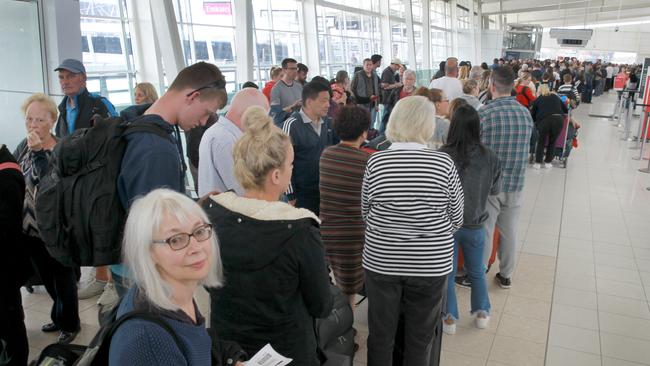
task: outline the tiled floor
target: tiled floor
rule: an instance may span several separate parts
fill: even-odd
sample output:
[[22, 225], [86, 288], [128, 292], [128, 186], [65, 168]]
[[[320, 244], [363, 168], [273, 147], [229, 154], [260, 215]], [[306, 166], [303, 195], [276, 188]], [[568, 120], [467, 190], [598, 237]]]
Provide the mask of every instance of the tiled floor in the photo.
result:
[[[457, 288], [461, 317], [457, 334], [443, 337], [442, 366], [472, 365], [503, 366], [545, 365], [550, 366], [615, 366], [650, 365], [650, 192], [644, 189], [650, 185], [650, 175], [637, 172], [637, 168], [647, 166], [647, 160], [641, 162], [630, 159], [638, 154], [638, 150], [630, 150], [631, 143], [621, 141], [616, 128], [607, 119], [588, 117], [589, 105], [582, 105], [575, 117], [584, 125], [579, 137], [580, 145], [571, 155], [568, 169], [528, 170], [525, 191], [525, 201], [518, 232], [521, 254], [511, 290], [502, 290], [494, 283], [495, 265], [489, 275], [489, 289], [493, 312], [489, 328], [481, 331], [475, 328], [469, 315], [469, 290]], [[55, 336], [40, 332], [40, 326], [48, 321], [50, 301], [42, 289], [33, 294], [24, 294], [26, 321], [32, 358], [44, 347], [55, 340]], [[82, 328], [78, 343], [88, 342], [97, 330], [97, 308], [93, 300], [80, 301]], [[360, 348], [354, 366], [366, 365], [367, 301], [355, 310]], [[202, 312], [207, 316], [208, 300], [203, 291], [197, 295]], [[611, 94], [594, 99], [594, 103], [613, 103]]]

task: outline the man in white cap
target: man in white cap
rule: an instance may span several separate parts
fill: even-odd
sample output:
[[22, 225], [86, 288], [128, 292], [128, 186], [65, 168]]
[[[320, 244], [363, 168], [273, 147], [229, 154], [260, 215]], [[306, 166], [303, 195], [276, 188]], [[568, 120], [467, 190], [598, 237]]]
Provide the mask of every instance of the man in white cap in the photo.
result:
[[[383, 107], [382, 109], [384, 117], [388, 115], [386, 103], [388, 101], [389, 97], [394, 90], [401, 87], [403, 85], [399, 79], [399, 69], [403, 63], [399, 58], [393, 58], [387, 67], [383, 70], [380, 81], [381, 90], [380, 101]], [[381, 133], [385, 130], [386, 118], [382, 118], [380, 129]]]

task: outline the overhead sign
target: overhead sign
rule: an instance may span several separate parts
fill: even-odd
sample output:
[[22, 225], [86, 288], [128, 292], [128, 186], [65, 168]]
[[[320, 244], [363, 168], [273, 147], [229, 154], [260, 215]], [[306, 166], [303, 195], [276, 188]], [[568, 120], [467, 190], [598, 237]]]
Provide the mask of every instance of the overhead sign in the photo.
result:
[[203, 6], [204, 11], [206, 15], [232, 15], [232, 6], [230, 1], [224, 2], [209, 1], [204, 1]]

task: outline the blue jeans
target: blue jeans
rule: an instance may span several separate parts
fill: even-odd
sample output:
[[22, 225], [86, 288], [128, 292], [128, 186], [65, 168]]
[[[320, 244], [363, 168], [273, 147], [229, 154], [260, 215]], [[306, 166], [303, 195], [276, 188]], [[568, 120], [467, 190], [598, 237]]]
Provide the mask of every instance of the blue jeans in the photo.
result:
[[464, 259], [464, 266], [471, 284], [471, 314], [482, 311], [489, 315], [491, 308], [488, 295], [485, 273], [486, 268], [483, 259], [483, 255], [485, 239], [485, 231], [482, 227], [477, 229], [461, 228], [454, 235], [454, 261], [452, 273], [449, 276], [448, 286], [447, 291], [446, 317], [451, 317], [456, 320], [459, 319], [454, 277], [455, 277], [457, 269], [459, 247], [462, 248]]

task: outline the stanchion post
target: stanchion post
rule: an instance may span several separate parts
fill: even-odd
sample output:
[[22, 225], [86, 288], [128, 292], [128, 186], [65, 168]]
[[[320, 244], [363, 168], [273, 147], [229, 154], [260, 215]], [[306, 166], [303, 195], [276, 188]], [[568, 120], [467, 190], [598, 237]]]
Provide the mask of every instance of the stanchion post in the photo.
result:
[[648, 122], [649, 112], [645, 111], [640, 121], [640, 126], [638, 138], [639, 143], [636, 144], [639, 145], [640, 152], [638, 157], [633, 157], [634, 160], [642, 160], [643, 156], [645, 142], [646, 140], [646, 136], [648, 132], [648, 128], [649, 120]]
[[[639, 118], [639, 125], [637, 133], [637, 140], [633, 146], [629, 148], [635, 150], [638, 149], [643, 149], [644, 140], [643, 136], [645, 136], [646, 132], [647, 114], [647, 112], [641, 114]], [[642, 106], [642, 111], [643, 113], [644, 109]]]

